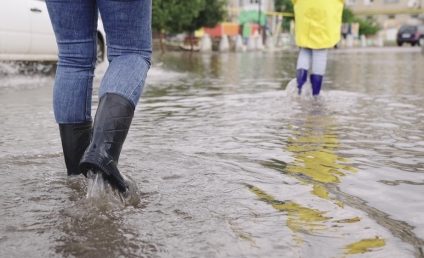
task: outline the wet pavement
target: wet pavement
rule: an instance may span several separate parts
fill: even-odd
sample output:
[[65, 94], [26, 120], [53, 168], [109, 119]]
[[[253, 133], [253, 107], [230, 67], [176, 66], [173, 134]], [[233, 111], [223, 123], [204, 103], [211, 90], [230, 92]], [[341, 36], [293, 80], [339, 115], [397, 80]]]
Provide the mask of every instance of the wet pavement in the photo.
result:
[[[140, 191], [137, 202], [123, 203], [110, 194], [86, 198], [89, 186], [85, 178], [67, 178], [62, 155], [58, 129], [53, 119], [51, 100], [51, 87], [54, 77], [41, 67], [23, 75], [10, 65], [0, 65], [0, 182], [2, 186], [0, 197], [0, 257], [419, 257], [423, 257], [424, 234], [424, 59], [418, 50], [398, 51], [331, 51], [323, 98], [318, 101], [297, 98], [287, 87], [295, 71], [296, 52], [221, 54], [204, 55], [181, 53], [169, 53], [157, 56], [120, 159], [121, 171], [136, 182]], [[96, 86], [101, 79], [105, 68], [103, 64], [96, 73]]]

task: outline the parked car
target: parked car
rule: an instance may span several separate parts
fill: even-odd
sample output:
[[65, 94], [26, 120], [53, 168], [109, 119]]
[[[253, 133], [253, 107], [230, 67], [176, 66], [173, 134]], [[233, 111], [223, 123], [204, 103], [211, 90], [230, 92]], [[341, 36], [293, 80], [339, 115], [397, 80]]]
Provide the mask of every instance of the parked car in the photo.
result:
[[414, 26], [416, 25], [403, 25], [399, 30], [397, 34], [397, 45], [401, 47], [404, 43], [408, 43], [412, 45], [413, 46], [422, 44], [421, 43], [421, 39], [423, 39], [424, 37], [424, 25]]
[[[56, 61], [58, 52], [54, 34], [49, 18], [45, 0], [2, 0], [0, 11], [0, 60], [33, 61]], [[102, 62], [105, 58], [105, 33], [100, 18], [99, 21], [97, 36], [97, 61]]]

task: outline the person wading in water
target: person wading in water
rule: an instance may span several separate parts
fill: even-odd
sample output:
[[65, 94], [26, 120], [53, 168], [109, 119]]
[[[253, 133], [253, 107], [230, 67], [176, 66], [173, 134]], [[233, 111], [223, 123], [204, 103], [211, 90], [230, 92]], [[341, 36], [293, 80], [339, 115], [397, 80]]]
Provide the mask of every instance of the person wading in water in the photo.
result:
[[[151, 64], [152, 45], [151, 18], [151, 0], [46, 0], [48, 10], [55, 34], [59, 51], [57, 68], [53, 94], [53, 105], [55, 118], [59, 127], [66, 167], [69, 175], [87, 174], [89, 170], [100, 174], [123, 194], [128, 190], [128, 184], [123, 177], [117, 167], [119, 156], [134, 115], [134, 111], [144, 87], [146, 76]], [[93, 124], [91, 112], [93, 80], [96, 61], [97, 22], [99, 11], [105, 28], [109, 66], [101, 82], [99, 93], [99, 102]]]
[[295, 18], [295, 24], [296, 44], [300, 49], [297, 64], [297, 70], [296, 77], [299, 95], [301, 94], [302, 88], [306, 82], [308, 77], [308, 72], [310, 69], [310, 80], [312, 87], [312, 94], [317, 97], [320, 93], [327, 64], [327, 59], [328, 49], [334, 47], [340, 40], [342, 15], [344, 3], [343, 0], [292, 0], [294, 6]]

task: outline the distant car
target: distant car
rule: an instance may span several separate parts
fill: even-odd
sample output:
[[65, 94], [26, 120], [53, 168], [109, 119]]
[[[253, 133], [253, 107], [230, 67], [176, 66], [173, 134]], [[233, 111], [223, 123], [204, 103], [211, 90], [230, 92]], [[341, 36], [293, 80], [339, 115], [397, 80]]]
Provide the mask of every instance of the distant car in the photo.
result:
[[[49, 18], [45, 0], [2, 0], [0, 10], [0, 60], [33, 61], [56, 61], [58, 52], [54, 34]], [[102, 62], [105, 57], [105, 33], [100, 18], [99, 21], [97, 36], [97, 62]]]
[[399, 30], [397, 34], [397, 45], [401, 47], [404, 43], [408, 43], [412, 45], [413, 46], [422, 44], [421, 43], [421, 41], [424, 37], [424, 25], [415, 26], [413, 25], [403, 25]]

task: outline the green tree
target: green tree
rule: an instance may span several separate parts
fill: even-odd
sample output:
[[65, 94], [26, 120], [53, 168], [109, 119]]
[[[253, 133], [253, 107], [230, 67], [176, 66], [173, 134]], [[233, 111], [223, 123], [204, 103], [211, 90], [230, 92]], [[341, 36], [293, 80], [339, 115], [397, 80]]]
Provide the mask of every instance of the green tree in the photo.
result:
[[377, 34], [378, 32], [381, 28], [379, 24], [374, 20], [376, 19], [357, 19], [357, 23], [358, 22], [360, 27], [359, 32], [360, 35], [364, 35], [369, 36]]
[[293, 5], [292, 0], [275, 0], [274, 6], [275, 4], [275, 10], [279, 12], [288, 12], [293, 13]]
[[166, 23], [168, 15], [166, 14], [168, 13], [166, 8], [163, 8], [164, 4], [165, 1], [161, 0], [156, 0], [152, 2], [152, 15], [153, 13], [152, 22], [152, 27], [154, 31], [159, 33], [160, 37], [160, 47], [163, 52], [164, 50], [163, 41], [163, 37], [166, 27]]
[[342, 18], [343, 23], [358, 23], [359, 25], [359, 34], [362, 35], [370, 36], [371, 35], [375, 35], [381, 28], [379, 24], [372, 18], [365, 19], [355, 16], [355, 15], [352, 10], [348, 8], [344, 8]]
[[167, 28], [167, 32], [176, 33], [180, 33], [186, 31], [186, 28], [192, 24], [195, 18], [199, 16], [199, 14], [203, 9], [205, 4], [205, 0], [192, 0], [188, 1], [174, 0], [160, 0], [171, 3], [167, 5], [168, 14], [166, 26]]
[[153, 0], [152, 4], [153, 16], [152, 26], [154, 30], [160, 34], [161, 42], [161, 48], [163, 49], [162, 41], [164, 33], [180, 33], [186, 31], [192, 33], [196, 30], [202, 27], [213, 27], [225, 18], [226, 12], [225, 6], [227, 1], [223, 0], [192, 0], [188, 1], [174, 0]]
[[343, 10], [342, 17], [342, 22], [345, 23], [350, 23], [354, 22], [356, 17], [355, 16], [352, 10], [348, 8], [345, 7]]
[[199, 13], [204, 6], [205, 0], [193, 0], [189, 1], [171, 0], [152, 0], [152, 27], [155, 32], [159, 33], [160, 37], [160, 45], [163, 52], [163, 37], [165, 33], [178, 33], [184, 31], [185, 27], [189, 26], [195, 17], [199, 16]]
[[[274, 5], [275, 10], [278, 12], [283, 12], [294, 13], [293, 5], [292, 0], [275, 0]], [[291, 17], [284, 17], [283, 24], [282, 23], [283, 28], [285, 31], [290, 30], [290, 25], [291, 21], [295, 18]]]
[[190, 32], [190, 42], [192, 50], [193, 48], [193, 42], [192, 40], [194, 36], [194, 32], [199, 29], [205, 27], [215, 27], [218, 23], [223, 21], [225, 18], [227, 13], [226, 10], [226, 0], [205, 0], [203, 7], [199, 12], [197, 16], [193, 19], [191, 23], [184, 27], [184, 31]]
[[223, 21], [226, 17], [227, 12], [226, 11], [226, 0], [204, 0], [204, 4], [199, 13], [193, 20], [185, 29], [190, 32], [199, 29], [203, 27], [215, 27], [218, 23]]

